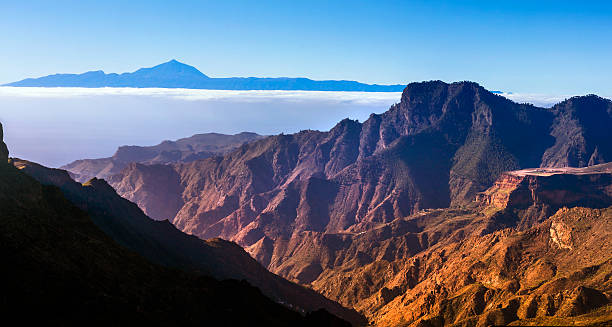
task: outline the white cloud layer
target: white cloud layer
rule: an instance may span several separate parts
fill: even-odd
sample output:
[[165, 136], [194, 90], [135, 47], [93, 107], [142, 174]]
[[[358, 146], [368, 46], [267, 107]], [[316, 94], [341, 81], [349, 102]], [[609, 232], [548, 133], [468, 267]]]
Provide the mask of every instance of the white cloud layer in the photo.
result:
[[391, 101], [399, 101], [402, 92], [355, 92], [333, 91], [296, 91], [274, 90], [250, 90], [246, 91], [230, 90], [171, 89], [165, 88], [112, 88], [108, 87], [102, 88], [58, 87], [54, 88], [42, 87], [0, 87], [0, 96], [51, 98], [89, 97], [96, 96], [135, 96], [162, 97], [194, 101], [203, 100], [229, 100], [245, 102], [258, 102], [276, 99], [284, 101], [302, 101], [321, 100], [337, 102], [351, 102], [359, 104], [387, 103]]
[[570, 95], [555, 95], [537, 94], [515, 93], [503, 93], [499, 94], [515, 102], [520, 103], [528, 103], [532, 104], [536, 106], [548, 108], [573, 96]]
[[[328, 101], [340, 103], [370, 104], [385, 103], [392, 101], [398, 102], [401, 96], [401, 92], [352, 92], [330, 91], [296, 91], [274, 90], [251, 90], [247, 91], [229, 90], [172, 89], [164, 88], [113, 88], [109, 87], [101, 88], [59, 87], [52, 88], [46, 87], [0, 87], [0, 97], [6, 96], [15, 97], [58, 98], [88, 97], [103, 96], [140, 96], [178, 99], [191, 101], [206, 100], [230, 100], [236, 102], [267, 102], [275, 99], [283, 101]], [[574, 95], [559, 95], [528, 93], [508, 93], [500, 94], [513, 101], [520, 103], [528, 103], [538, 106], [549, 107], [573, 96]]]
[[0, 121], [4, 124], [5, 138], [13, 156], [31, 160], [50, 166], [59, 166], [77, 159], [111, 156], [119, 145], [153, 145], [167, 139], [177, 139], [199, 133], [215, 132], [228, 134], [249, 131], [265, 134], [291, 133], [306, 129], [327, 130], [346, 117], [363, 121], [372, 113], [381, 113], [400, 100], [401, 93], [335, 92], [301, 91], [242, 91], [140, 88], [44, 88], [0, 87]]

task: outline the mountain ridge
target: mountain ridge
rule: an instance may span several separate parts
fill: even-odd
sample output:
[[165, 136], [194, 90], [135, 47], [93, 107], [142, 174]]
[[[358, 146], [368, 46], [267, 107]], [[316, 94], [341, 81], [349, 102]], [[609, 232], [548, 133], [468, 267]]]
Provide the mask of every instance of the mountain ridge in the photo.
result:
[[184, 234], [167, 221], [155, 221], [146, 216], [136, 205], [119, 196], [105, 180], [94, 178], [83, 184], [73, 181], [66, 170], [48, 168], [28, 161], [11, 158], [11, 163], [18, 169], [44, 185], [50, 185], [58, 187], [67, 199], [88, 214], [95, 225], [119, 244], [141, 255], [153, 263], [215, 278], [221, 280], [231, 279], [244, 280], [261, 290], [263, 294], [279, 303], [283, 303], [296, 310], [307, 313], [322, 309], [336, 313], [355, 323], [361, 321], [359, 315], [316, 293], [301, 286], [289, 282], [278, 276], [271, 273], [253, 259], [240, 247], [234, 243], [219, 239], [202, 240], [193, 236]]
[[[274, 270], [270, 258], [302, 233], [359, 233], [422, 210], [464, 205], [472, 202], [479, 192], [487, 190], [503, 172], [546, 165], [544, 158], [564, 158], [587, 165], [589, 161], [575, 159], [592, 157], [596, 147], [598, 160], [607, 162], [612, 160], [609, 150], [612, 131], [604, 118], [612, 116], [612, 101], [597, 97], [584, 97], [589, 101], [568, 100], [550, 109], [515, 102], [490, 92], [474, 82], [460, 82], [449, 84], [439, 81], [408, 84], [403, 93], [401, 101], [382, 114], [373, 114], [363, 123], [345, 119], [327, 132], [303, 131], [295, 134], [271, 136], [242, 146], [224, 156], [171, 165], [172, 188], [163, 188], [164, 173], [158, 166], [155, 175], [145, 170], [155, 168], [133, 165], [109, 179], [109, 183], [122, 195], [144, 208], [154, 209], [164, 197], [180, 199], [181, 207], [165, 208], [164, 215], [179, 229], [203, 238], [217, 237], [232, 240], [244, 247], [263, 264]], [[572, 126], [568, 139], [581, 141], [555, 151], [555, 147], [565, 135], [563, 126]], [[583, 119], [592, 109], [604, 116], [596, 120]], [[319, 270], [314, 267], [304, 267], [304, 276], [316, 275]]]
[[78, 159], [59, 168], [69, 170], [72, 176], [76, 181], [85, 182], [93, 178], [106, 178], [118, 173], [131, 163], [158, 164], [165, 164], [181, 162], [188, 162], [226, 153], [243, 144], [266, 137], [252, 132], [244, 132], [231, 135], [215, 133], [196, 134], [189, 137], [179, 139], [174, 141], [166, 140], [156, 145], [150, 146], [120, 146], [112, 157], [92, 159]]
[[405, 85], [390, 85], [368, 84], [344, 80], [314, 80], [302, 77], [296, 78], [283, 77], [273, 78], [243, 77], [213, 78], [204, 74], [195, 67], [173, 60], [148, 68], [141, 68], [131, 73], [111, 73], [107, 74], [100, 70], [87, 72], [80, 74], [59, 74], [49, 75], [37, 78], [30, 78], [2, 85], [5, 86], [28, 87], [81, 87], [96, 88], [101, 87], [172, 88], [227, 90], [295, 90], [318, 91], [351, 91], [374, 92], [401, 92]]
[[[307, 196], [309, 187], [327, 189], [343, 201], [324, 205], [317, 215], [331, 223], [326, 227], [340, 230], [354, 224], [365, 224], [369, 221], [383, 221], [424, 208], [442, 207], [468, 200], [490, 185], [503, 171], [539, 166], [542, 154], [556, 142], [547, 129], [554, 118], [554, 111], [525, 104], [517, 104], [503, 97], [490, 93], [476, 83], [466, 82], [449, 84], [439, 81], [410, 84], [403, 93], [401, 102], [382, 114], [374, 114], [363, 123], [344, 119], [328, 132], [304, 131], [295, 134], [273, 136], [242, 146], [218, 160], [201, 160], [173, 166], [180, 177], [179, 196], [184, 202], [182, 218], [172, 221], [179, 226], [185, 222], [195, 223], [194, 214], [210, 216], [202, 221], [226, 218], [233, 220], [245, 215], [244, 223], [253, 219], [253, 207], [258, 215], [264, 214], [266, 204], [281, 205], [280, 200], [285, 196], [292, 209], [301, 201], [293, 197]], [[111, 184], [127, 196], [139, 187], [137, 181], [122, 183], [122, 177], [130, 174], [125, 172], [110, 179]], [[262, 204], [242, 207], [252, 195]], [[199, 205], [195, 199], [203, 191], [210, 198]], [[219, 225], [201, 235], [219, 236], [216, 228], [226, 228]], [[229, 227], [243, 224], [227, 221], [223, 225]], [[311, 204], [299, 207], [310, 213]], [[607, 147], [605, 140], [597, 139], [602, 147]], [[131, 197], [146, 209], [146, 204]], [[513, 133], [519, 127], [524, 133]], [[216, 170], [219, 175], [205, 173]], [[190, 184], [199, 185], [191, 191]], [[153, 191], [164, 193], [162, 187]], [[356, 212], [357, 219], [348, 217]], [[316, 180], [329, 181], [317, 184]], [[235, 181], [226, 185], [225, 180]]]
[[[323, 309], [303, 315], [263, 295], [261, 291], [245, 281], [229, 280], [220, 281], [210, 276], [152, 263], [100, 230], [94, 221], [100, 218], [100, 213], [69, 201], [58, 186], [44, 185], [26, 173], [7, 162], [0, 162], [0, 202], [2, 209], [0, 216], [0, 238], [2, 245], [0, 252], [3, 262], [0, 277], [2, 288], [0, 312], [7, 321], [19, 321], [22, 325], [103, 326], [108, 325], [197, 326], [205, 324], [250, 326], [254, 324], [281, 326], [295, 325], [304, 326], [338, 325], [347, 326], [347, 322], [330, 315]], [[65, 171], [47, 170], [43, 166], [31, 165], [40, 178], [47, 178], [50, 184], [58, 183], [60, 187], [75, 184]], [[98, 186], [114, 193], [109, 185], [94, 181], [89, 185], [77, 185], [90, 191]], [[154, 252], [156, 248], [144, 240], [145, 247]], [[88, 201], [99, 201], [101, 197], [93, 196]], [[109, 206], [105, 210], [114, 211], [117, 207]], [[130, 239], [138, 244], [143, 239]]]

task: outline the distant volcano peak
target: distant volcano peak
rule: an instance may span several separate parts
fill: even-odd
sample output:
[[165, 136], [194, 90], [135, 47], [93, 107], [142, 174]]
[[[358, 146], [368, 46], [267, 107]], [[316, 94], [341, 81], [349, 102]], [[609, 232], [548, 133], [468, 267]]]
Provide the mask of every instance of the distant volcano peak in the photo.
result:
[[137, 70], [134, 74], [145, 72], [149, 73], [153, 73], [165, 75], [176, 75], [174, 76], [162, 76], [165, 78], [183, 78], [187, 77], [196, 78], [209, 78], [207, 76], [194, 67], [180, 62], [174, 59], [169, 61], [155, 66], [150, 68], [144, 68]]

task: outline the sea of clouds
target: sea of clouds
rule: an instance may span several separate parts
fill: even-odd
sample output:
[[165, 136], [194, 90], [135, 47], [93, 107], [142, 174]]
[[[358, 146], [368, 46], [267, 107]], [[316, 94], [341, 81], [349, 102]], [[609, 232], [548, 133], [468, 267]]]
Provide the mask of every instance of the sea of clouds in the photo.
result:
[[[38, 162], [53, 167], [57, 167], [77, 159], [111, 156], [119, 145], [153, 145], [168, 139], [172, 140], [198, 133], [215, 132], [232, 134], [247, 131], [265, 134], [291, 133], [306, 129], [328, 130], [342, 119], [349, 118], [364, 121], [372, 113], [381, 113], [400, 100], [401, 93], [375, 92], [278, 91], [238, 91], [148, 88], [72, 88], [0, 87], [0, 122], [4, 123], [5, 139], [13, 156]], [[571, 96], [505, 93], [501, 95], [517, 102], [528, 102], [539, 106], [548, 107]]]
[[372, 113], [381, 113], [400, 100], [401, 93], [331, 92], [303, 91], [241, 91], [138, 88], [36, 88], [0, 87], [0, 121], [4, 124], [5, 140], [13, 156], [35, 161], [53, 167], [57, 167], [77, 159], [111, 156], [119, 145], [153, 145], [168, 139], [172, 140], [200, 133], [214, 132], [231, 134], [248, 131], [266, 135], [297, 132], [304, 129], [328, 130], [344, 117], [364, 121]]

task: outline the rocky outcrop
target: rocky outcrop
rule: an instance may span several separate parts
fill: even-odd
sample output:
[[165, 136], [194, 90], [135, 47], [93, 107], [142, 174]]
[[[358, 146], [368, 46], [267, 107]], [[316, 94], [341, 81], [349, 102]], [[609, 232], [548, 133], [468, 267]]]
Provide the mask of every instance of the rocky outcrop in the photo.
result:
[[[171, 221], [182, 230], [204, 238], [217, 236], [233, 240], [244, 246], [251, 246], [264, 237], [271, 239], [290, 238], [293, 232], [303, 230], [333, 232], [366, 230], [372, 226], [428, 208], [446, 207], [453, 203], [470, 202], [476, 192], [487, 188], [502, 171], [528, 166], [538, 166], [542, 153], [555, 142], [547, 130], [539, 127], [550, 125], [553, 118], [551, 111], [527, 105], [521, 105], [489, 92], [476, 84], [467, 82], [448, 84], [438, 81], [410, 84], [403, 93], [401, 102], [380, 115], [372, 115], [364, 124], [346, 119], [328, 132], [306, 131], [291, 135], [274, 136], [245, 145], [221, 158], [212, 158], [173, 166], [180, 177], [181, 190], [171, 190], [167, 194], [170, 199], [182, 198], [184, 204]], [[139, 193], [135, 188], [149, 189], [146, 179], [140, 186], [129, 186], [130, 174], [140, 175], [145, 172], [134, 171], [112, 179], [112, 184], [128, 197]], [[153, 216], [158, 215], [145, 204], [144, 209]], [[519, 128], [525, 133], [514, 133]]]
[[120, 172], [131, 163], [154, 164], [165, 164], [181, 162], [189, 162], [227, 153], [241, 145], [265, 137], [254, 133], [243, 132], [235, 135], [228, 135], [215, 133], [199, 134], [174, 141], [166, 141], [154, 146], [120, 146], [112, 157], [107, 158], [78, 160], [66, 165], [61, 168], [69, 171], [75, 180], [84, 182], [92, 178], [107, 178]]
[[530, 206], [545, 205], [555, 208], [580, 206], [593, 207], [606, 207], [612, 204], [612, 163], [607, 163], [586, 168], [536, 169], [528, 169], [503, 173], [491, 188], [477, 195], [476, 201], [499, 209], [512, 208], [525, 208]]
[[612, 139], [611, 135], [612, 117], [612, 102], [594, 95], [580, 97], [574, 97], [556, 105], [552, 109], [555, 115], [551, 133], [555, 138], [555, 144], [543, 154], [541, 167], [583, 167], [612, 161]]
[[7, 162], [9, 153], [8, 149], [6, 145], [3, 140], [3, 130], [1, 122], [0, 124], [0, 164], [5, 163]]

